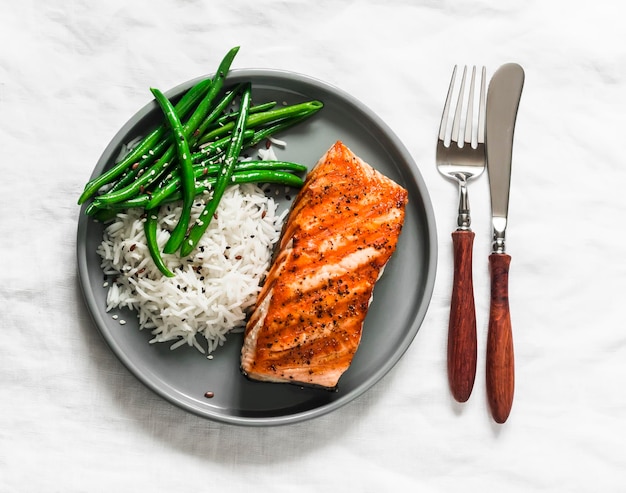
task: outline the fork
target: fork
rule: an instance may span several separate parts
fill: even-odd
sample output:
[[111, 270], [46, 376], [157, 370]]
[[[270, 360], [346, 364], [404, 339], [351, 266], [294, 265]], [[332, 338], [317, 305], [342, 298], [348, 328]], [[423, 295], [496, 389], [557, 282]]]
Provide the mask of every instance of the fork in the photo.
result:
[[[472, 68], [469, 92], [465, 103], [466, 115], [462, 121], [464, 103], [467, 66], [463, 70], [451, 130], [448, 123], [457, 70], [455, 65], [445, 103], [440, 126], [436, 150], [436, 164], [440, 173], [458, 183], [459, 187], [459, 199], [457, 229], [452, 233], [454, 260], [454, 273], [448, 333], [447, 360], [448, 378], [452, 395], [459, 402], [468, 401], [473, 388], [476, 372], [477, 348], [476, 321], [472, 273], [472, 254], [474, 234], [470, 227], [471, 221], [467, 186], [469, 181], [479, 176], [486, 168], [485, 139], [485, 67], [481, 72], [477, 123], [474, 117], [474, 94], [476, 78], [476, 67]], [[461, 138], [461, 127], [465, 130]]]

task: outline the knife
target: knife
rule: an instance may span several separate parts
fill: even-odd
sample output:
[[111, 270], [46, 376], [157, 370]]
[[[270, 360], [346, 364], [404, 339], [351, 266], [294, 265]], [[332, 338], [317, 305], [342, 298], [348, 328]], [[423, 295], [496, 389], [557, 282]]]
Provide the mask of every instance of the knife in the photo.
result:
[[525, 76], [522, 66], [514, 63], [508, 63], [500, 67], [493, 75], [488, 88], [486, 107], [486, 130], [485, 139], [487, 163], [491, 201], [493, 236], [492, 252], [489, 257], [489, 266], [491, 282], [491, 297], [487, 340], [486, 371], [487, 396], [492, 416], [496, 422], [501, 424], [507, 421], [512, 406], [514, 390], [514, 357], [512, 331], [508, 296], [509, 268], [511, 257], [505, 252], [505, 235], [507, 223], [514, 129]]

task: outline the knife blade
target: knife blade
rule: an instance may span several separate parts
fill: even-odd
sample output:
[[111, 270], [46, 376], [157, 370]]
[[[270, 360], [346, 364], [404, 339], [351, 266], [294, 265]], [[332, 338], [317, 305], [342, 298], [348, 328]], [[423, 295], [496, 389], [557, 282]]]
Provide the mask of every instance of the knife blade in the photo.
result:
[[487, 396], [492, 416], [496, 422], [502, 424], [508, 419], [512, 407], [515, 382], [513, 340], [508, 296], [510, 255], [505, 252], [505, 235], [507, 227], [514, 130], [525, 77], [525, 73], [521, 66], [515, 63], [508, 63], [501, 66], [492, 77], [487, 91], [485, 141], [491, 203], [493, 236], [492, 251], [489, 257], [489, 266], [491, 282], [491, 294], [487, 346], [486, 378]]

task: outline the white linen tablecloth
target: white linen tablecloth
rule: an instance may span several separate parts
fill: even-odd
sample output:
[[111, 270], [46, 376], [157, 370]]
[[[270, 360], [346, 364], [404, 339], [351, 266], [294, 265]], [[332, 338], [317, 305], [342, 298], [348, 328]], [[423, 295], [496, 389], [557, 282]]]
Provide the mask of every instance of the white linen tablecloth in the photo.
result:
[[[0, 492], [221, 491], [303, 492], [332, 491], [516, 491], [611, 492], [626, 489], [626, 373], [624, 187], [626, 180], [623, 139], [626, 104], [626, 45], [619, 2], [424, 1], [391, 0], [290, 2], [274, 0], [43, 1], [27, 0], [0, 5], [0, 200], [2, 205], [0, 391]], [[411, 347], [393, 370], [371, 390], [335, 412], [307, 422], [281, 427], [250, 428], [216, 423], [184, 412], [151, 392], [126, 370], [100, 337], [83, 303], [77, 278], [76, 255], [77, 198], [106, 144], [132, 113], [149, 101], [148, 87], [168, 88], [212, 71], [227, 49], [242, 46], [233, 67], [277, 68], [303, 73], [341, 87], [375, 111], [397, 134], [413, 155], [428, 187], [436, 214], [439, 251], [437, 278], [429, 311]], [[500, 64], [512, 61], [522, 64], [527, 74], [515, 135], [508, 250], [511, 255], [510, 296], [516, 356], [516, 394], [511, 417], [502, 427], [491, 420], [485, 396], [484, 365], [489, 293], [487, 259], [490, 249], [488, 184], [486, 174], [469, 187], [475, 230], [474, 276], [479, 335], [479, 365], [474, 392], [466, 405], [455, 404], [448, 391], [445, 356], [452, 273], [451, 233], [455, 227], [457, 190], [437, 173], [434, 163], [435, 137], [453, 64], [485, 64], [490, 75]]]

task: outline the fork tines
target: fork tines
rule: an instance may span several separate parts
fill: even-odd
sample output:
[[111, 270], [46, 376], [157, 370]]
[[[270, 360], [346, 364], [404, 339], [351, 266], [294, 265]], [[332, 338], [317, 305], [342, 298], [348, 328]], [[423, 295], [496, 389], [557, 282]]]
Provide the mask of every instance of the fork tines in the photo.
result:
[[[474, 111], [475, 99], [476, 66], [472, 67], [472, 72], [469, 90], [469, 94], [465, 97], [465, 89], [467, 70], [467, 65], [463, 69], [459, 90], [456, 95], [456, 102], [453, 120], [451, 129], [448, 128], [448, 119], [450, 112], [450, 108], [454, 95], [455, 81], [457, 77], [457, 65], [453, 70], [452, 76], [445, 103], [439, 131], [439, 140], [448, 146], [451, 141], [461, 146], [467, 144], [475, 147], [479, 144], [484, 144], [485, 134], [485, 126], [484, 122], [486, 109], [485, 92], [486, 69], [482, 66], [481, 73], [477, 125], [475, 123]], [[465, 119], [462, 119], [464, 100], [466, 110]], [[460, 140], [462, 127], [463, 131], [463, 140]], [[476, 132], [473, 136], [473, 128], [476, 128]]]

